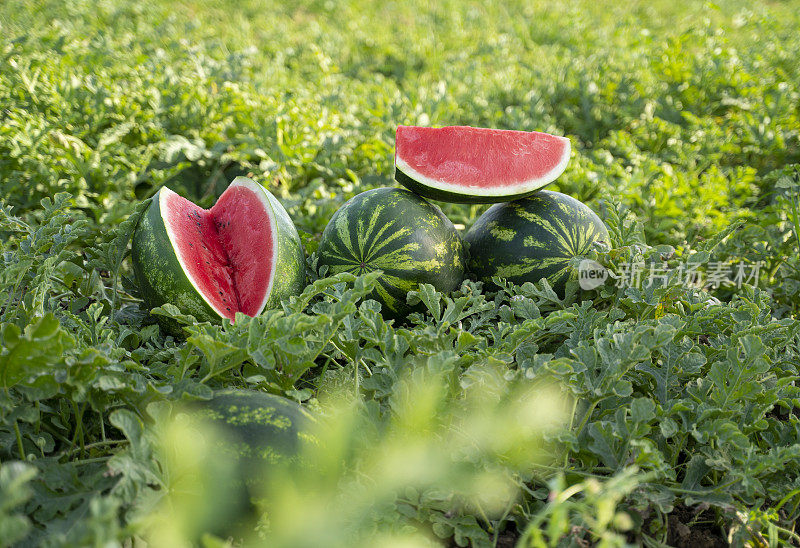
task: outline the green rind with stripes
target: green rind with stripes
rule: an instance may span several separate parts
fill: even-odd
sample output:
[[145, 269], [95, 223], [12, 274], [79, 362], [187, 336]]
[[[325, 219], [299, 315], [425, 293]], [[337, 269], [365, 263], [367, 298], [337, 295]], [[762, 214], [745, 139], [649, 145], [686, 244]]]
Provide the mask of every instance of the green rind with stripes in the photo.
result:
[[275, 463], [295, 458], [303, 443], [313, 442], [311, 427], [316, 419], [298, 403], [279, 396], [257, 391], [241, 389], [227, 389], [215, 392], [212, 399], [195, 404], [194, 411], [197, 418], [219, 428], [226, 437], [224, 449], [231, 456], [256, 465], [260, 463]]
[[518, 199], [529, 195], [550, 183], [546, 183], [541, 185], [531, 185], [531, 188], [527, 189], [523, 192], [507, 195], [480, 195], [470, 194], [468, 189], [464, 189], [464, 193], [458, 192], [451, 192], [422, 184], [396, 167], [394, 176], [395, 180], [411, 191], [429, 199], [452, 203], [476, 204], [505, 202]]
[[301, 240], [297, 230], [284, 207], [270, 192], [265, 190], [266, 195], [272, 208], [273, 218], [276, 225], [276, 240], [273, 244], [278, 247], [275, 259], [273, 284], [265, 306], [265, 310], [276, 308], [282, 300], [293, 295], [300, 295], [305, 285], [306, 274], [305, 267], [305, 255]]
[[320, 444], [315, 432], [316, 418], [299, 404], [286, 398], [258, 391], [242, 389], [226, 389], [215, 392], [211, 400], [190, 402], [180, 407], [180, 412], [189, 419], [188, 426], [209, 442], [202, 457], [208, 463], [216, 463], [227, 471], [226, 484], [218, 510], [211, 519], [212, 532], [222, 537], [232, 536], [257, 519], [256, 507], [263, 496], [264, 482], [271, 473], [282, 473], [285, 466], [296, 466], [306, 469], [314, 466], [314, 461], [309, 458]]
[[[150, 200], [150, 204], [138, 222], [132, 241], [132, 259], [134, 274], [145, 304], [151, 309], [167, 303], [175, 305], [182, 313], [192, 315], [199, 321], [219, 322], [222, 318], [203, 298], [192, 284], [181, 266], [175, 250], [171, 243], [164, 223], [159, 199], [162, 188]], [[276, 240], [274, 244], [277, 248], [273, 285], [264, 310], [277, 307], [281, 300], [302, 292], [305, 282], [305, 256], [300, 237], [289, 215], [277, 199], [270, 192], [263, 190], [269, 201], [276, 226]], [[180, 326], [160, 316], [159, 320], [168, 331], [176, 334], [180, 333]]]
[[492, 206], [478, 219], [464, 237], [469, 252], [468, 271], [483, 282], [490, 282], [494, 275], [515, 283], [534, 282], [546, 277], [557, 293], [563, 294], [568, 279], [577, 279], [577, 264], [592, 248], [595, 242], [609, 242], [608, 231], [601, 219], [587, 206], [574, 198], [554, 191], [540, 191], [530, 196], [519, 200]]
[[440, 209], [414, 193], [398, 188], [380, 188], [361, 193], [347, 202], [334, 214], [323, 233], [318, 251], [319, 264], [328, 266], [331, 274], [346, 272], [360, 274], [376, 270], [384, 271], [371, 298], [382, 303], [384, 311], [396, 317], [406, 314], [410, 310], [406, 302], [407, 293], [423, 283], [432, 284], [438, 291], [449, 292], [460, 286], [464, 272], [464, 251], [462, 241], [453, 225]]
[[[192, 315], [199, 321], [220, 321], [220, 316], [199, 294], [186, 275], [168, 236], [161, 212], [160, 200], [161, 188], [150, 200], [150, 204], [140, 219], [135, 230], [132, 242], [132, 260], [135, 277], [143, 299], [150, 309], [168, 303], [175, 305], [182, 313]], [[163, 319], [161, 323], [171, 331], [179, 331], [177, 325]]]

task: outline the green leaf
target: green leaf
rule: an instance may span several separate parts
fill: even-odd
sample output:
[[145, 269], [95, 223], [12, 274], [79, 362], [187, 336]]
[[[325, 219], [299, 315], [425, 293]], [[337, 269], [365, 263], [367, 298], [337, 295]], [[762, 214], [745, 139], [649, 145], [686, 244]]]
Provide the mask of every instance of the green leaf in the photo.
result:
[[0, 468], [0, 546], [11, 546], [25, 539], [31, 529], [31, 520], [23, 514], [20, 507], [30, 499], [33, 494], [29, 484], [37, 475], [35, 468], [28, 464], [20, 462], [4, 462]]
[[62, 329], [57, 319], [51, 314], [47, 314], [26, 326], [23, 333], [15, 324], [2, 324], [0, 335], [4, 347], [0, 355], [0, 381], [3, 387], [7, 388], [27, 381], [32, 383], [36, 376], [47, 371], [52, 367], [62, 362], [64, 353], [73, 346], [74, 340], [66, 333]]

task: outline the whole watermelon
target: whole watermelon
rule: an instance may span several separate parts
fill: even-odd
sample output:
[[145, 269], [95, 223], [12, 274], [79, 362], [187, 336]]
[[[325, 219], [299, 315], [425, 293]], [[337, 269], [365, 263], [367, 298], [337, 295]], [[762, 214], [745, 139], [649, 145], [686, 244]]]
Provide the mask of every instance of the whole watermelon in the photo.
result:
[[199, 426], [198, 433], [212, 434], [208, 450], [202, 457], [206, 462], [208, 470], [217, 470], [219, 475], [203, 478], [212, 485], [218, 482], [213, 490], [220, 506], [211, 515], [205, 516], [196, 533], [198, 537], [207, 532], [224, 538], [244, 534], [261, 518], [259, 503], [265, 483], [273, 473], [280, 474], [284, 465], [296, 464], [306, 466], [303, 454], [304, 445], [316, 443], [313, 431], [315, 418], [299, 404], [285, 398], [259, 391], [238, 389], [217, 390], [210, 400], [191, 403], [183, 408], [192, 424]]
[[265, 464], [273, 464], [296, 458], [300, 448], [314, 419], [312, 415], [297, 403], [282, 397], [258, 391], [238, 389], [228, 389], [215, 392], [212, 399], [194, 405], [196, 417], [218, 428], [223, 435], [224, 441], [221, 450], [248, 466], [259, 467]]
[[567, 281], [577, 278], [579, 262], [599, 242], [609, 243], [609, 234], [602, 220], [585, 204], [567, 195], [552, 191], [540, 191], [530, 196], [516, 201], [494, 205], [481, 215], [464, 237], [469, 253], [468, 270], [480, 280], [490, 283], [493, 276], [504, 278], [513, 283], [536, 282], [546, 278], [555, 291], [563, 297]]
[[427, 282], [443, 293], [457, 288], [464, 278], [464, 248], [459, 235], [451, 222], [438, 207], [410, 191], [396, 188], [380, 188], [361, 193], [348, 201], [335, 213], [324, 230], [318, 250], [319, 265], [327, 265], [331, 274], [346, 272], [360, 274], [376, 270], [382, 271], [378, 286], [371, 296], [382, 304], [383, 311], [390, 317], [403, 317], [411, 310], [406, 301], [406, 294]]

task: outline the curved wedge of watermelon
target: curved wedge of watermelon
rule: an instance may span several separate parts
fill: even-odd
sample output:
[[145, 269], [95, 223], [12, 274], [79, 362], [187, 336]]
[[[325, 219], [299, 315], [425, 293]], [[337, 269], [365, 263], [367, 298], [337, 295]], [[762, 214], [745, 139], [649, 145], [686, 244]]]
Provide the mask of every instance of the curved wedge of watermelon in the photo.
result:
[[503, 202], [526, 196], [555, 180], [565, 169], [570, 157], [570, 139], [544, 133], [454, 126], [438, 128], [407, 126], [398, 126], [396, 133], [395, 179], [411, 190], [427, 198], [458, 203], [484, 203]]
[[237, 177], [212, 208], [205, 210], [166, 187], [160, 189], [137, 225], [132, 242], [132, 260], [135, 274], [145, 302], [150, 308], [170, 303], [201, 321], [218, 321], [222, 318], [234, 319], [236, 311], [253, 317], [275, 305], [283, 298], [301, 292], [305, 277], [304, 254], [298, 233], [284, 208], [265, 188], [246, 177]]

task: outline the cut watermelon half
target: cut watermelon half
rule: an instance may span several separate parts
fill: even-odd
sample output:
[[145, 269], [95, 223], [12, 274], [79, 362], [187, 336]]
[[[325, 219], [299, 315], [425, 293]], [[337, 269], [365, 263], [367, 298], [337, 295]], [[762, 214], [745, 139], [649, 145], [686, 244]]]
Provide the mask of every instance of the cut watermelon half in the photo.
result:
[[298, 233], [280, 203], [262, 186], [245, 177], [237, 177], [212, 208], [205, 210], [165, 187], [158, 192], [137, 226], [133, 243], [133, 265], [145, 300], [151, 307], [169, 303], [175, 304], [183, 313], [194, 315], [198, 320], [234, 319], [236, 312], [256, 317], [273, 301], [290, 293], [299, 293], [304, 279], [304, 257]]
[[161, 193], [160, 198], [167, 233], [186, 275], [201, 295], [220, 316], [232, 319], [237, 311], [250, 316], [256, 316], [263, 310], [272, 285], [275, 256], [275, 224], [270, 213], [271, 207], [264, 193], [252, 188], [253, 183], [237, 181], [230, 186], [211, 209], [205, 210], [168, 189]]
[[431, 199], [460, 203], [482, 203], [503, 202], [526, 196], [550, 183], [563, 173], [570, 158], [570, 139], [545, 133], [452, 126], [439, 128], [408, 126], [398, 126], [396, 133], [395, 179], [414, 192]]

